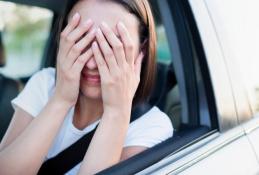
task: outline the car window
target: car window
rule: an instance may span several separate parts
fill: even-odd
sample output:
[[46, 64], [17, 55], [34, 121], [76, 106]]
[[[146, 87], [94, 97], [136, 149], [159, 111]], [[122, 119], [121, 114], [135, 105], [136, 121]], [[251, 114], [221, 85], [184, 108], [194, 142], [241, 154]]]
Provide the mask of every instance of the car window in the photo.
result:
[[5, 49], [6, 63], [4, 67], [0, 68], [0, 73], [1, 73], [8, 77], [17, 78], [26, 77], [31, 75], [35, 72], [40, 69], [41, 61], [43, 54], [46, 42], [48, 38], [52, 20], [53, 15], [52, 12], [46, 9], [30, 6], [21, 5], [9, 2], [0, 1], [0, 28], [2, 35], [3, 44]]
[[[210, 135], [218, 132], [217, 116], [214, 96], [212, 88], [205, 56], [196, 24], [194, 18], [190, 12], [187, 1], [163, 1], [151, 1], [155, 12], [155, 17], [157, 24], [158, 48], [158, 63], [157, 78], [153, 93], [151, 97], [150, 103], [157, 106], [169, 116], [174, 128], [174, 132], [172, 137], [150, 149], [145, 152], [138, 155], [104, 171], [102, 173], [113, 174], [134, 174], [140, 172], [140, 174], [152, 174], [161, 164], [163, 158], [170, 159], [170, 156], [180, 158], [179, 151], [185, 152], [193, 145], [197, 144]], [[165, 46], [160, 42], [164, 40]]]
[[161, 24], [156, 26], [157, 38], [157, 61], [160, 62], [167, 64], [169, 64], [170, 63], [172, 59], [168, 44], [168, 42], [165, 30], [164, 25]]

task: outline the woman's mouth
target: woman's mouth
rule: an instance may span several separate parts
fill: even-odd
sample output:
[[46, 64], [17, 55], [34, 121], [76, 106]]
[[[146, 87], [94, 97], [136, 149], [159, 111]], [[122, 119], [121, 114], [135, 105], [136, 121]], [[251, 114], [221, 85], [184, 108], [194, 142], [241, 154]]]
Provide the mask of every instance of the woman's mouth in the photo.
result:
[[100, 75], [95, 75], [87, 73], [83, 73], [82, 71], [82, 79], [88, 83], [91, 84], [95, 85], [99, 85], [101, 81], [100, 80]]

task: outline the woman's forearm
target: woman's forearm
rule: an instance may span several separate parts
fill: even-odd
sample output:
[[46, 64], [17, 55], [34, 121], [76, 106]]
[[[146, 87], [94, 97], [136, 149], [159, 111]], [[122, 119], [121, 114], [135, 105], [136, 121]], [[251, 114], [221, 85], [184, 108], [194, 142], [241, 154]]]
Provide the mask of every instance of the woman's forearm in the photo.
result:
[[0, 152], [0, 174], [36, 174], [38, 170], [43, 162], [54, 139], [69, 109], [69, 107], [61, 103], [53, 98], [48, 102], [46, 106], [42, 111], [29, 125], [20, 136], [9, 145]]
[[119, 162], [120, 160], [122, 150], [129, 124], [130, 117], [130, 113], [123, 113], [114, 112], [112, 113], [104, 113], [97, 129], [93, 137], [83, 161], [80, 169], [79, 174], [94, 174]]

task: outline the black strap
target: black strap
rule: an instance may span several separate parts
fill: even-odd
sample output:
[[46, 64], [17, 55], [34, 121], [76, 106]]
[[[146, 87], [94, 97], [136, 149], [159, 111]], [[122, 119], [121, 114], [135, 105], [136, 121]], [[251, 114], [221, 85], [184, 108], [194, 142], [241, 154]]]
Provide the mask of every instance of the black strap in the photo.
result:
[[[54, 157], [49, 159], [43, 163], [38, 173], [38, 175], [62, 175], [69, 171], [70, 170], [82, 161], [91, 141], [97, 127], [95, 129], [90, 132], [86, 134], [76, 142], [64, 150]], [[145, 113], [151, 108], [149, 105], [145, 104], [146, 105], [141, 105], [135, 108], [132, 112], [131, 118], [131, 122], [132, 122], [137, 119]]]
[[43, 163], [38, 173], [40, 175], [50, 175], [48, 174], [62, 175], [64, 174], [74, 167], [83, 160], [85, 153], [88, 148], [92, 138], [95, 132], [96, 128], [94, 130], [88, 133], [81, 138], [76, 142], [64, 150], [54, 157], [49, 159]]

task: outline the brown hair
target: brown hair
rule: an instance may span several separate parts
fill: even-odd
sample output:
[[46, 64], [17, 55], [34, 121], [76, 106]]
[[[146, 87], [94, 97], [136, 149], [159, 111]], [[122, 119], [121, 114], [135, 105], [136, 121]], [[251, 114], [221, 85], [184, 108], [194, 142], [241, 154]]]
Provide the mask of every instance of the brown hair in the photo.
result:
[[[140, 42], [141, 48], [145, 55], [142, 64], [140, 80], [140, 83], [137, 90], [133, 102], [133, 106], [140, 102], [142, 102], [148, 98], [153, 88], [155, 80], [156, 70], [156, 43], [157, 45], [156, 37], [155, 24], [151, 8], [148, 0], [106, 0], [117, 3], [123, 6], [127, 10], [138, 18], [140, 23], [139, 28]], [[73, 7], [79, 0], [68, 0], [67, 3], [66, 8], [64, 11], [64, 16], [60, 19], [59, 30], [59, 34], [64, 29], [67, 24], [67, 18], [69, 13]]]

